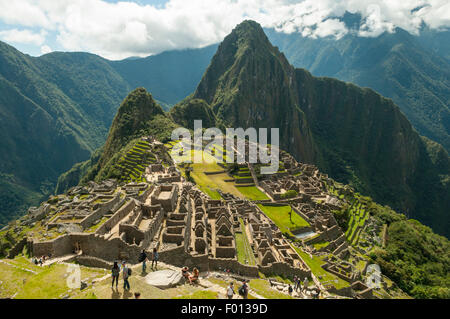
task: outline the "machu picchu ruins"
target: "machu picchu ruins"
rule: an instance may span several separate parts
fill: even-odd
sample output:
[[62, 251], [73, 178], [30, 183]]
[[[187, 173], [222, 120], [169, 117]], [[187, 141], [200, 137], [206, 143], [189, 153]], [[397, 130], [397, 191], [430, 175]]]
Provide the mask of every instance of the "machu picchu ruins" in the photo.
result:
[[[281, 151], [279, 169], [275, 174], [265, 175], [260, 173], [261, 167], [268, 164], [255, 163], [231, 164], [220, 161], [201, 173], [206, 179], [211, 178], [211, 184], [196, 178], [199, 166], [189, 163], [176, 163], [169, 155], [176, 142], [162, 143], [149, 136], [141, 139], [117, 164], [124, 177], [120, 179], [107, 179], [100, 182], [91, 181], [81, 186], [72, 187], [66, 194], [52, 197], [38, 207], [30, 208], [28, 214], [21, 219], [21, 226], [31, 228], [25, 238], [9, 251], [8, 258], [13, 258], [25, 248], [35, 257], [43, 256], [75, 262], [89, 267], [110, 268], [114, 261], [126, 260], [129, 264], [138, 264], [141, 251], [157, 249], [160, 262], [177, 267], [197, 267], [201, 273], [226, 272], [246, 278], [254, 278], [280, 276], [284, 278], [308, 278], [312, 283], [309, 293], [317, 291], [329, 297], [375, 298], [379, 292], [374, 292], [368, 280], [367, 268], [370, 264], [364, 256], [370, 247], [383, 241], [378, 236], [383, 227], [369, 216], [369, 211], [362, 201], [347, 202], [343, 194], [346, 190], [312, 165], [299, 163], [288, 153]], [[349, 228], [345, 233], [340, 227], [333, 212], [341, 209], [345, 205], [350, 205], [352, 214]], [[215, 156], [219, 145], [211, 150], [203, 150], [204, 156]], [[283, 284], [275, 282], [282, 289], [288, 289]], [[246, 157], [250, 146], [246, 141]], [[216, 182], [216, 190], [209, 187]], [[187, 154], [178, 153], [181, 157]]]

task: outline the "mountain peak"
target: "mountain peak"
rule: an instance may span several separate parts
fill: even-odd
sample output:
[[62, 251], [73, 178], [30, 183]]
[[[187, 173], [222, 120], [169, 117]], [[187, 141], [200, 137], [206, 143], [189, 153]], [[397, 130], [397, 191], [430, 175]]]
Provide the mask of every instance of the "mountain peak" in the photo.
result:
[[224, 39], [223, 44], [224, 46], [231, 45], [235, 46], [240, 52], [245, 52], [249, 48], [259, 50], [265, 49], [272, 50], [273, 48], [263, 29], [260, 24], [254, 21], [250, 20], [245, 20], [236, 26], [228, 36]]
[[255, 38], [255, 36], [261, 36], [265, 37], [265, 34], [260, 24], [252, 20], [245, 20], [239, 24], [232, 30], [231, 35], [236, 34], [241, 37]]
[[105, 146], [106, 159], [108, 157], [122, 147], [127, 144], [128, 141], [140, 135], [140, 132], [146, 129], [147, 122], [149, 121], [158, 115], [165, 116], [165, 114], [161, 107], [155, 101], [150, 93], [149, 94], [145, 88], [137, 88], [130, 93], [124, 100], [120, 106], [112, 124]]
[[270, 42], [261, 26], [256, 21], [245, 20], [234, 28], [230, 34], [226, 37], [220, 45], [209, 66], [197, 88], [194, 97], [203, 99], [209, 104], [213, 106], [218, 103], [217, 88], [221, 89], [235, 87], [236, 90], [241, 83], [257, 76], [262, 80], [266, 79], [266, 84], [271, 82], [271, 76], [276, 69], [279, 74], [287, 78], [286, 74], [293, 72], [293, 69], [283, 54], [275, 47]]

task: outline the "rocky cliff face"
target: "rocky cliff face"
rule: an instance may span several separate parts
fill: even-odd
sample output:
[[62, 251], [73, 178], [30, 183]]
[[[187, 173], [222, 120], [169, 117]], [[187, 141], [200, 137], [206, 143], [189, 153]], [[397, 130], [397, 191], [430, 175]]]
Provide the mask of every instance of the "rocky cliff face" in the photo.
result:
[[194, 98], [203, 99], [210, 104], [217, 117], [226, 127], [280, 128], [280, 143], [283, 148], [292, 153], [303, 162], [313, 162], [317, 157], [316, 147], [304, 114], [299, 107], [297, 93], [295, 89], [295, 70], [288, 62], [282, 53], [272, 46], [261, 28], [255, 21], [245, 21], [236, 27], [231, 34], [224, 39], [194, 94]]
[[204, 128], [214, 127], [217, 121], [214, 113], [211, 108], [204, 100], [200, 99], [188, 99], [179, 103], [172, 108], [169, 113], [172, 119], [182, 126], [189, 129], [194, 130], [194, 120], [202, 120], [202, 124]]

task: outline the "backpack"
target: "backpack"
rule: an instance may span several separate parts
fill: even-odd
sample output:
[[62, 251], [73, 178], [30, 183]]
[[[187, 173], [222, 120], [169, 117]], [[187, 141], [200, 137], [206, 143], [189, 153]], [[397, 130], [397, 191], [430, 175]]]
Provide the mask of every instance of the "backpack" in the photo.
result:
[[245, 292], [245, 287], [243, 286], [241, 286], [238, 291], [239, 295], [244, 296]]
[[132, 272], [131, 268], [128, 268], [128, 276], [131, 276]]

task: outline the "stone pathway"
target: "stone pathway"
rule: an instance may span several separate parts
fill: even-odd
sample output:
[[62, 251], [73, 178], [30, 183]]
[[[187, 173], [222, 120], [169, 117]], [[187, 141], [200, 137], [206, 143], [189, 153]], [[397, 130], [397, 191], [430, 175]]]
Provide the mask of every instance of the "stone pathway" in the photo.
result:
[[67, 255], [55, 258], [50, 259], [44, 262], [43, 261], [43, 266], [49, 266], [56, 263], [62, 263], [70, 261], [70, 260], [75, 258], [78, 255], [76, 254], [69, 254], [71, 255]]

